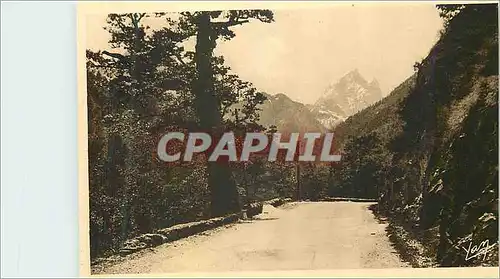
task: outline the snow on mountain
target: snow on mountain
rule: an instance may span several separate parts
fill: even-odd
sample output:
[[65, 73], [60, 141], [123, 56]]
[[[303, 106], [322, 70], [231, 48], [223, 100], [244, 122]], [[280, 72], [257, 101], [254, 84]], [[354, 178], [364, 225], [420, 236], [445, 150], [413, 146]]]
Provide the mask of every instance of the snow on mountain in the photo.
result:
[[343, 121], [348, 117], [378, 101], [383, 97], [377, 79], [370, 82], [366, 81], [356, 69], [348, 73], [337, 82], [329, 85], [325, 90], [323, 94], [314, 105], [308, 107], [315, 116], [318, 121], [328, 128], [332, 128], [339, 123]]
[[338, 124], [344, 121], [350, 116], [383, 98], [379, 85], [377, 81], [367, 82], [356, 69], [347, 74], [335, 83], [330, 84], [325, 90], [322, 96], [313, 105], [305, 104], [292, 100], [286, 95], [281, 93], [273, 95], [265, 94], [267, 99], [260, 107], [260, 118], [259, 123], [265, 127], [276, 126], [279, 131], [299, 132], [303, 132], [307, 131], [314, 132], [329, 130], [333, 128]]

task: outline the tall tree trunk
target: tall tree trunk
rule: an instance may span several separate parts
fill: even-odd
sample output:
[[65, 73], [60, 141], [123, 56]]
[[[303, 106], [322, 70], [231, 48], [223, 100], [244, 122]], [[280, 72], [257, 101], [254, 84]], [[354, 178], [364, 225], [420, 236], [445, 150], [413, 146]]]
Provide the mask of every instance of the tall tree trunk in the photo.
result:
[[[210, 131], [213, 137], [217, 137], [222, 131], [222, 119], [214, 89], [214, 79], [211, 60], [216, 43], [216, 36], [214, 33], [209, 13], [203, 12], [198, 16], [197, 23], [197, 41], [195, 51], [195, 60], [197, 72], [197, 77], [194, 83], [194, 88], [196, 112], [200, 122], [201, 130]], [[211, 212], [212, 216], [221, 216], [225, 214], [238, 211], [240, 207], [238, 200], [238, 194], [235, 181], [232, 178], [232, 174], [229, 167], [226, 163], [218, 162], [208, 162], [208, 182], [211, 194]]]
[[[120, 208], [120, 214], [122, 218], [120, 233], [121, 244], [128, 238], [130, 233], [133, 229], [132, 224], [133, 201], [134, 197], [133, 193], [137, 187], [137, 168], [136, 164], [137, 160], [134, 150], [134, 139], [130, 139], [130, 137], [123, 136], [123, 145], [126, 152], [124, 159], [124, 167], [125, 173], [124, 178], [125, 182], [123, 185], [123, 196]], [[137, 14], [130, 14], [131, 19], [134, 27], [134, 44], [130, 54], [132, 64], [129, 72], [133, 80], [135, 81], [131, 89], [131, 97], [129, 101], [129, 107], [139, 111], [143, 113], [143, 109], [137, 101], [140, 97], [143, 81], [140, 71], [139, 63], [140, 63], [137, 53], [140, 51], [140, 40], [142, 39], [139, 34], [139, 20]], [[127, 125], [131, 127], [135, 124], [129, 118]]]

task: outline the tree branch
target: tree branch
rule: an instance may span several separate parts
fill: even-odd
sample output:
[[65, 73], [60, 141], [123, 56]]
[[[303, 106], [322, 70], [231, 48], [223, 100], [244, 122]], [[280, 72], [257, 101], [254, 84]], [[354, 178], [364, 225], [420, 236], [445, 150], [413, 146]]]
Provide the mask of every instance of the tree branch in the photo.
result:
[[103, 68], [116, 69], [120, 69], [120, 67], [113, 66], [116, 64], [106, 65], [97, 64], [91, 61], [87, 61], [93, 66], [91, 67], [99, 68]]
[[137, 20], [138, 23], [146, 14], [147, 13], [143, 13], [141, 14], [140, 14], [138, 19]]
[[[123, 23], [122, 20], [123, 16], [118, 14], [113, 14], [109, 16], [108, 15], [108, 19], [107, 23], [112, 24], [112, 23], [116, 23], [121, 30], [124, 31], [126, 27]], [[114, 18], [115, 19], [110, 19], [110, 18]]]
[[233, 26], [244, 24], [249, 22], [249, 20], [230, 20], [226, 22], [217, 22], [211, 23], [215, 26], [213, 27], [218, 27], [227, 28]]
[[123, 60], [127, 58], [123, 55], [118, 53], [111, 53], [105, 50], [105, 51], [102, 52], [102, 54], [121, 60]]

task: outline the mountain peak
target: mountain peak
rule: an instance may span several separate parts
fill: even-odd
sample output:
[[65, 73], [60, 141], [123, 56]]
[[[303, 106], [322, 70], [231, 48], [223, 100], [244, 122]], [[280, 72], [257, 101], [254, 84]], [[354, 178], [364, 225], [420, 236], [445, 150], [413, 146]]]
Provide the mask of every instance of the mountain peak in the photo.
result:
[[274, 98], [277, 99], [289, 99], [289, 97], [283, 93], [278, 93], [274, 95]]
[[354, 69], [348, 72], [345, 76], [349, 76], [362, 77], [362, 76], [357, 68]]
[[379, 87], [379, 83], [377, 79], [376, 78], [372, 78], [374, 79], [370, 82], [370, 86], [375, 87]]
[[370, 83], [362, 76], [357, 68], [355, 68], [347, 73], [335, 83], [332, 84], [327, 87], [322, 96], [314, 105], [312, 111], [317, 112], [317, 119], [326, 126], [332, 127], [340, 121], [371, 105], [382, 98], [381, 91], [377, 80], [373, 79]]
[[356, 68], [352, 70], [347, 74], [350, 75], [348, 74], [353, 75], [360, 75], [359, 70]]
[[354, 70], [352, 70], [342, 77], [339, 82], [347, 81], [357, 83], [363, 84], [367, 84], [367, 82], [363, 76], [360, 73], [356, 67]]

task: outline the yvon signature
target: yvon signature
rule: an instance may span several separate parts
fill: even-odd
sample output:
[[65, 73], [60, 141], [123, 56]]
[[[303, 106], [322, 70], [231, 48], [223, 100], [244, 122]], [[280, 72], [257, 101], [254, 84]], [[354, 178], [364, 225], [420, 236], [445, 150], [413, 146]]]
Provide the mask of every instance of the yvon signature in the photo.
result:
[[483, 261], [485, 260], [488, 253], [492, 248], [496, 246], [497, 243], [493, 243], [492, 245], [489, 244], [489, 240], [485, 240], [480, 243], [481, 244], [473, 245], [472, 241], [470, 242], [468, 247], [467, 249], [463, 247], [462, 247], [466, 252], [467, 253], [465, 259], [467, 261], [474, 258], [479, 257], [481, 254], [483, 257]]

